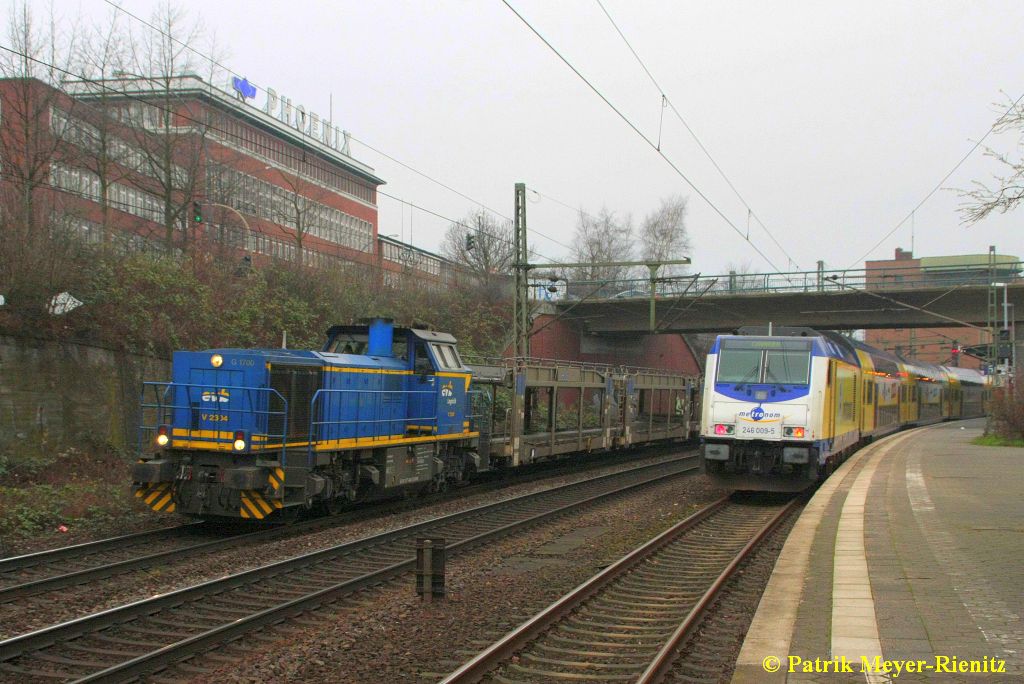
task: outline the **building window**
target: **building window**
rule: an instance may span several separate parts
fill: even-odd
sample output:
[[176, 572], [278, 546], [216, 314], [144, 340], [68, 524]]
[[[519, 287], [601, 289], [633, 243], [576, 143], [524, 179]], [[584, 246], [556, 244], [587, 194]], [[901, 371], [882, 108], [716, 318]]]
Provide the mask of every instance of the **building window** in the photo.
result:
[[304, 233], [361, 252], [373, 252], [373, 227], [371, 223], [268, 182], [225, 166], [211, 163], [207, 169], [207, 192], [210, 197], [219, 198], [245, 213], [294, 229], [301, 218]]

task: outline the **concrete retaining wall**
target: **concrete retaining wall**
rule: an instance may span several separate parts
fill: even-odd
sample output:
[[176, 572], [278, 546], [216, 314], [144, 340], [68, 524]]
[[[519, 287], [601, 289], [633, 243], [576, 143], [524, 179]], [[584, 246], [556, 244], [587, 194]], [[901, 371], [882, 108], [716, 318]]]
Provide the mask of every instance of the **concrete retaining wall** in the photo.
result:
[[121, 448], [134, 449], [136, 445], [141, 383], [145, 380], [163, 380], [169, 377], [171, 363], [167, 360], [82, 345], [0, 336], [0, 446], [15, 447], [19, 442], [27, 444], [70, 445], [85, 439], [107, 442]]

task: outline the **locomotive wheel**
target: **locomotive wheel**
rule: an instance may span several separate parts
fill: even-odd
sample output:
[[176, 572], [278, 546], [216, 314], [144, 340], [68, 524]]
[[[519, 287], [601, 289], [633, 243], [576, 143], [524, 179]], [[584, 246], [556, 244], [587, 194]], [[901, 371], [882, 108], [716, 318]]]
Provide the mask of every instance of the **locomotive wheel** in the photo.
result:
[[279, 517], [277, 518], [277, 522], [287, 525], [295, 523], [300, 517], [302, 513], [301, 507], [297, 506], [291, 506], [281, 509], [279, 512]]
[[328, 516], [337, 514], [341, 509], [341, 501], [336, 497], [330, 497], [318, 503], [317, 507], [320, 513]]

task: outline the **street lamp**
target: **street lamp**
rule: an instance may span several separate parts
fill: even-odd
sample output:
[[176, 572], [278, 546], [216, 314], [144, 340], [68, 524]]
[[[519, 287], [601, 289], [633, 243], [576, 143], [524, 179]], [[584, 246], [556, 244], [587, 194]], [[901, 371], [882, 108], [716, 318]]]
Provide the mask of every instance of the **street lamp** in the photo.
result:
[[202, 202], [209, 206], [226, 209], [234, 213], [242, 222], [246, 230], [246, 249], [247, 255], [251, 258], [252, 253], [253, 233], [249, 224], [244, 215], [237, 209], [227, 204], [207, 201]]

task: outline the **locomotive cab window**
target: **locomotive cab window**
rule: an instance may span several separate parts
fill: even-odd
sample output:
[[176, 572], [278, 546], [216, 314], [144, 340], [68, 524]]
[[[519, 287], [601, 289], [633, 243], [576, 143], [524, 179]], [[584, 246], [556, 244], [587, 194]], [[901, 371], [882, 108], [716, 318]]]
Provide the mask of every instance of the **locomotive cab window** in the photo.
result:
[[454, 346], [445, 344], [432, 343], [431, 346], [435, 356], [442, 368], [456, 370], [462, 368], [461, 361], [458, 357]]
[[728, 339], [723, 341], [719, 352], [717, 381], [725, 383], [761, 383], [791, 385], [806, 385], [808, 381], [811, 357], [811, 340], [777, 339]]
[[426, 345], [423, 341], [417, 340], [413, 348], [414, 354], [413, 369], [415, 373], [422, 374], [427, 374], [431, 373], [435, 370]]
[[393, 342], [393, 347], [392, 356], [397, 359], [408, 360], [408, 344], [407, 339], [396, 337]]
[[365, 354], [368, 344], [368, 336], [364, 334], [343, 333], [335, 336], [330, 345], [327, 351], [332, 353], [345, 354], [356, 354], [361, 355]]

